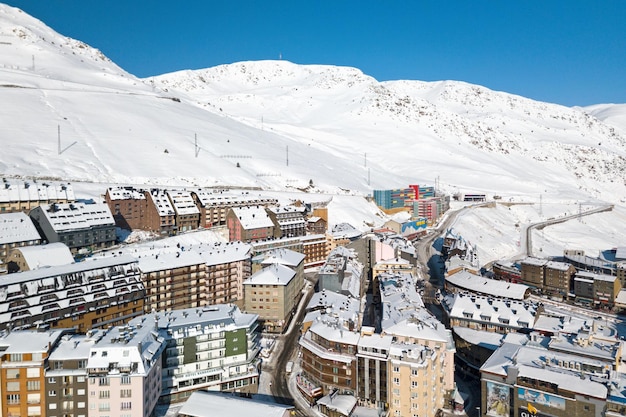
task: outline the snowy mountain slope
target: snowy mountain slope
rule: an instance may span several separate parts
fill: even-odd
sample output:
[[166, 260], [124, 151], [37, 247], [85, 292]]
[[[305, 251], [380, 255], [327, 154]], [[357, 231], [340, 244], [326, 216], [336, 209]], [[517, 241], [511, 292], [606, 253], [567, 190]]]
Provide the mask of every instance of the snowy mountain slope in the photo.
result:
[[149, 81], [170, 92], [184, 93], [196, 98], [200, 106], [223, 113], [254, 126], [282, 133], [329, 152], [344, 152], [367, 160], [374, 178], [382, 173], [378, 170], [411, 173], [417, 178], [440, 178], [441, 183], [464, 189], [479, 189], [491, 192], [535, 193], [540, 192], [575, 192], [579, 189], [597, 196], [617, 195], [623, 200], [625, 188], [623, 173], [626, 169], [626, 136], [611, 125], [603, 123], [583, 110], [539, 102], [461, 82], [441, 82], [397, 81], [380, 83], [355, 69], [326, 66], [301, 66], [282, 61], [241, 62], [195, 71], [182, 71], [153, 78]]
[[111, 183], [258, 187], [280, 190], [312, 187], [312, 191], [370, 193], [372, 189], [403, 187], [410, 183], [433, 184], [437, 178], [444, 191], [479, 191], [507, 196], [547, 194], [570, 199], [598, 198], [616, 202], [625, 201], [626, 140], [623, 131], [588, 114], [588, 110], [542, 103], [460, 82], [377, 81], [354, 68], [294, 64], [283, 61], [246, 62], [195, 71], [184, 71], [143, 80], [128, 74], [96, 50], [80, 42], [59, 35], [39, 21], [14, 8], [0, 4], [0, 107], [0, 140], [6, 151], [0, 154], [0, 170], [4, 175]]

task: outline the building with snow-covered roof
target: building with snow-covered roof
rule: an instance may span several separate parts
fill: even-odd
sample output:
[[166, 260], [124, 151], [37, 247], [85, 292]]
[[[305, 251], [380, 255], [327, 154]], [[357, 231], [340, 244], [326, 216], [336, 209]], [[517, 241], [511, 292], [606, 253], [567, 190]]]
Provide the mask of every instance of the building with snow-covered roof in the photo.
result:
[[173, 310], [164, 313], [144, 315], [129, 322], [127, 331], [132, 333], [133, 329], [144, 328], [149, 329], [165, 342], [166, 348], [163, 353], [162, 383], [159, 402], [164, 404], [183, 401], [194, 391], [201, 390], [248, 393], [257, 393], [260, 368], [260, 361], [258, 357], [260, 350], [260, 338], [258, 326], [258, 315], [241, 312], [238, 307], [231, 304], [219, 304], [200, 308]]
[[254, 242], [276, 237], [275, 226], [264, 207], [259, 206], [253, 207], [245, 207], [231, 208], [228, 212], [226, 218], [226, 222], [229, 232], [229, 241], [235, 241]]
[[244, 291], [243, 282], [252, 275], [251, 256], [251, 245], [241, 242], [218, 242], [211, 245], [203, 245], [190, 249], [199, 253], [206, 265], [206, 305], [236, 303], [240, 308], [244, 308]]
[[308, 233], [313, 234], [326, 234], [328, 226], [327, 222], [324, 218], [317, 216], [310, 216], [307, 220], [306, 228]]
[[544, 287], [544, 291], [548, 294], [555, 295], [559, 295], [566, 298], [570, 293], [572, 288], [572, 280], [576, 270], [574, 266], [568, 263], [553, 261], [549, 261], [545, 264]]
[[148, 203], [145, 191], [137, 189], [133, 187], [128, 186], [126, 187], [109, 187], [105, 193], [104, 199], [110, 210], [115, 221], [116, 226], [128, 230], [148, 230], [147, 221], [147, 207]]
[[527, 285], [514, 283], [486, 278], [472, 273], [466, 270], [462, 270], [452, 274], [445, 276], [445, 288], [448, 292], [467, 291], [482, 295], [497, 297], [509, 298], [513, 300], [525, 300], [530, 294], [530, 289]]
[[167, 194], [165, 191], [158, 189], [153, 189], [145, 192], [147, 205], [146, 214], [146, 229], [158, 233], [163, 236], [168, 236], [176, 234], [176, 214]]
[[273, 221], [277, 237], [293, 237], [306, 235], [307, 229], [307, 221], [306, 216], [307, 212], [306, 207], [302, 206], [287, 205], [278, 207], [272, 206], [265, 208], [271, 220]]
[[0, 282], [0, 329], [24, 329], [42, 326], [75, 328], [82, 332], [94, 328], [124, 323], [134, 317], [143, 313], [144, 297], [144, 288], [135, 258], [128, 255], [114, 257], [89, 259], [82, 262], [32, 270], [6, 275]]
[[615, 305], [615, 301], [622, 289], [621, 282], [617, 276], [596, 273], [585, 271], [578, 271], [574, 276], [574, 295], [577, 302], [588, 305], [601, 306], [605, 306], [611, 308]]
[[16, 247], [10, 251], [7, 263], [11, 266], [9, 269], [14, 269], [14, 272], [21, 271], [25, 271], [50, 266], [66, 265], [74, 262], [74, 259], [68, 247], [60, 242], [43, 245]]
[[[1, 366], [0, 385], [0, 401], [1, 405], [0, 412], [1, 416], [50, 416], [46, 400], [46, 378], [45, 373], [48, 366], [48, 359], [63, 335], [72, 331], [68, 329], [59, 329], [39, 332], [35, 331], [15, 331], [6, 333], [0, 336], [0, 362]], [[82, 411], [87, 415], [87, 408]]]
[[200, 224], [200, 211], [198, 208], [194, 199], [189, 191], [181, 190], [171, 190], [166, 192], [168, 197], [176, 214], [175, 220], [177, 233], [185, 232], [197, 229]]
[[271, 332], [282, 333], [287, 327], [302, 295], [302, 283], [296, 279], [296, 271], [284, 265], [274, 263], [255, 273], [244, 281], [244, 311], [251, 313], [258, 314], [265, 329]]
[[89, 415], [99, 417], [128, 415], [145, 417], [152, 414], [160, 396], [162, 388], [162, 356], [166, 346], [166, 341], [153, 327], [139, 324], [114, 327], [106, 330], [98, 330], [92, 334], [97, 339], [92, 347], [87, 362], [88, 384], [87, 388], [90, 396], [90, 406]]
[[493, 263], [492, 270], [496, 279], [509, 282], [515, 283], [519, 283], [521, 280], [521, 268], [519, 264], [507, 261], [500, 260]]
[[325, 262], [331, 250], [331, 240], [329, 235], [325, 234], [311, 234], [299, 237], [302, 244], [302, 252], [305, 256], [305, 268], [319, 267]]
[[146, 313], [194, 307], [200, 307], [206, 305], [207, 292], [205, 287], [206, 273], [206, 265], [204, 259], [196, 251], [176, 251], [138, 257], [137, 262], [146, 291], [144, 309]]
[[528, 257], [520, 261], [521, 269], [521, 282], [534, 288], [542, 289], [544, 287], [545, 279], [545, 267], [549, 260], [538, 258]]
[[60, 204], [49, 205], [41, 205], [30, 211], [29, 215], [40, 233], [49, 243], [61, 242], [67, 245], [74, 254], [81, 249], [91, 250], [105, 248], [113, 245], [116, 241], [115, 222], [107, 205], [103, 203], [89, 204], [78, 203]]
[[[90, 355], [90, 351], [96, 340], [91, 337], [91, 331], [89, 335], [73, 334], [67, 334], [63, 335], [48, 357], [48, 366], [45, 372], [45, 403], [48, 411], [45, 415], [52, 415], [57, 412], [73, 415], [86, 415], [90, 399], [88, 393], [88, 383], [87, 362]], [[96, 400], [92, 397], [91, 402]]]
[[404, 259], [397, 257], [392, 258], [378, 261], [373, 267], [372, 272], [373, 276], [375, 277], [382, 273], [397, 273], [416, 275], [416, 266], [408, 261]]
[[451, 327], [465, 327], [477, 330], [484, 330], [503, 334], [517, 331], [521, 329], [532, 329], [539, 315], [543, 311], [542, 307], [529, 302], [463, 293], [445, 295], [442, 301], [442, 307]]
[[0, 185], [0, 213], [21, 212], [27, 213], [34, 208], [41, 205], [57, 203], [62, 204], [72, 203], [76, 201], [72, 185], [68, 183], [40, 183], [36, 181], [12, 182], [3, 177], [3, 181]]
[[38, 245], [41, 243], [41, 237], [30, 217], [25, 214], [20, 212], [14, 213], [4, 213], [0, 214], [0, 274], [8, 272], [6, 263], [11, 248]]
[[481, 368], [481, 409], [485, 415], [522, 417], [531, 415], [546, 416], [617, 416], [620, 410], [624, 411], [624, 374], [612, 372], [593, 365], [587, 360], [578, 356], [549, 351], [541, 347], [504, 343], [485, 363]]
[[361, 298], [361, 293], [364, 289], [364, 284], [365, 274], [363, 274], [364, 267], [362, 263], [358, 261], [356, 251], [340, 246], [332, 250], [324, 265], [318, 270], [318, 288], [337, 292], [357, 298]]
[[247, 415], [261, 417], [291, 417], [294, 406], [285, 405], [272, 402], [266, 402], [257, 399], [223, 394], [214, 392], [202, 391], [194, 391], [177, 413], [175, 417], [223, 417], [242, 416]]
[[262, 207], [276, 206], [278, 203], [277, 199], [256, 194], [245, 191], [237, 192], [233, 190], [215, 190], [199, 189], [192, 191], [192, 195], [200, 211], [200, 226], [207, 228], [215, 226], [225, 225], [227, 212], [232, 208], [243, 207], [249, 207], [264, 206]]
[[302, 323], [301, 333], [305, 333], [312, 323], [321, 317], [327, 315], [338, 318], [340, 323], [345, 327], [349, 329], [359, 328], [362, 320], [361, 304], [359, 299], [331, 291], [327, 291], [324, 289], [321, 291], [314, 293], [306, 308], [306, 313]]

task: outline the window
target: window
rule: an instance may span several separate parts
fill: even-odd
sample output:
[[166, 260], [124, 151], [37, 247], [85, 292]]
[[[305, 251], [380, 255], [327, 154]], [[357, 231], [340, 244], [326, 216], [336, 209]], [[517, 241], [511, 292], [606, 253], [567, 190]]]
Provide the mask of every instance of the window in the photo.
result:
[[99, 411], [110, 411], [110, 404], [108, 403], [99, 403], [98, 407]]
[[10, 362], [21, 362], [22, 360], [22, 354], [20, 353], [13, 353], [11, 354], [10, 355]]
[[398, 373], [396, 372], [400, 372], [400, 368], [398, 366], [394, 366], [393, 368], [393, 372]]
[[399, 385], [400, 383], [400, 379], [396, 377], [393, 378], [393, 382], [395, 385]]
[[10, 404], [20, 404], [20, 394], [11, 394], [7, 395], [7, 403]]
[[15, 379], [19, 378], [19, 369], [7, 369], [6, 373], [7, 377], [7, 379]]
[[40, 368], [27, 368], [27, 378], [36, 378], [40, 376]]
[[27, 381], [27, 390], [30, 391], [36, 391], [40, 390], [40, 381]]
[[99, 392], [99, 398], [102, 399], [106, 399], [110, 398], [110, 392], [108, 390], [104, 390]]
[[53, 397], [57, 395], [56, 392], [56, 390], [49, 390], [48, 392], [48, 396]]
[[124, 385], [129, 385], [131, 382], [131, 377], [126, 375], [121, 377], [121, 384]]
[[132, 393], [131, 389], [123, 389], [121, 390], [120, 391], [120, 397], [123, 398], [131, 398]]
[[130, 410], [131, 408], [132, 403], [130, 401], [128, 402], [121, 402], [121, 410]]
[[107, 377], [100, 377], [99, 380], [99, 385], [102, 386], [108, 386], [109, 384], [109, 378]]

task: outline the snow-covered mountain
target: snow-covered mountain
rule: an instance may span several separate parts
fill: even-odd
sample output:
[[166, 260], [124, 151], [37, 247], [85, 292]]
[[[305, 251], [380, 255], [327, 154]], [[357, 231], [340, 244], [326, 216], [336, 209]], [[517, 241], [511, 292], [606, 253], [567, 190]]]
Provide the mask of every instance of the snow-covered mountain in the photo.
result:
[[581, 199], [591, 198], [626, 203], [626, 106], [612, 105], [572, 108], [541, 102], [460, 82], [378, 81], [356, 69], [332, 66], [298, 65], [284, 61], [245, 62], [194, 71], [184, 71], [141, 80], [121, 69], [95, 48], [57, 34], [43, 23], [14, 8], [0, 4], [0, 105], [4, 111], [0, 113], [0, 171], [3, 175], [126, 184], [231, 185], [279, 190], [311, 188], [315, 191], [370, 193], [372, 189], [405, 187], [408, 183], [437, 184], [447, 192], [472, 191], [508, 196], [545, 194]]

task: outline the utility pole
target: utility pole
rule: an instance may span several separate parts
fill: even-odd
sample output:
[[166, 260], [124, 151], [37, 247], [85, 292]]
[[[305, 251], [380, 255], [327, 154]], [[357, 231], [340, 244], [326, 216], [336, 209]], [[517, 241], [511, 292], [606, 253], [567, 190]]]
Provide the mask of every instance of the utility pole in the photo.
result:
[[368, 187], [370, 184], [370, 168], [368, 168]]
[[364, 167], [367, 167], [367, 153], [364, 153]]
[[289, 166], [289, 159], [288, 144], [286, 147], [286, 166]]
[[540, 217], [543, 215], [542, 210], [542, 194], [540, 194], [540, 200], [539, 209], [539, 213]]

